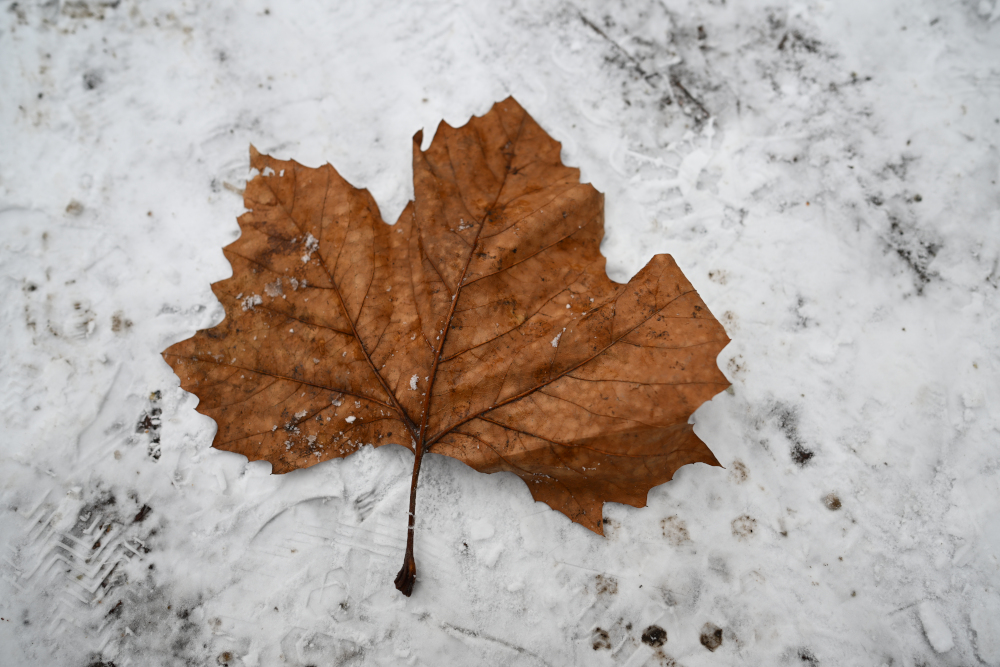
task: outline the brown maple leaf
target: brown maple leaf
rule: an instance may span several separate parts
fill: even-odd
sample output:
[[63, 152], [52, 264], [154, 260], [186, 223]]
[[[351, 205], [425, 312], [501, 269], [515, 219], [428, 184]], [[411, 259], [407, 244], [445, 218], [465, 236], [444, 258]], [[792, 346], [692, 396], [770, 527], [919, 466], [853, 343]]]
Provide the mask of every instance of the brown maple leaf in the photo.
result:
[[198, 410], [219, 424], [212, 446], [270, 462], [278, 474], [351, 454], [363, 445], [404, 444], [415, 452], [405, 558], [395, 586], [409, 596], [415, 579], [413, 545], [416, 490], [422, 456], [429, 451], [455, 458], [482, 472], [512, 471], [526, 482], [533, 497], [601, 535], [604, 501], [644, 507], [649, 488], [669, 481], [678, 468], [693, 461], [719, 465], [687, 420], [698, 407], [728, 385], [715, 360], [729, 338], [669, 255], [657, 255], [626, 285], [609, 280], [599, 246], [603, 236], [603, 196], [560, 161], [560, 146], [510, 97], [460, 129], [441, 124], [428, 151], [421, 151], [421, 132], [413, 140], [414, 198], [394, 225], [384, 224], [372, 195], [347, 183], [330, 164], [314, 169], [251, 151], [251, 166], [259, 172], [246, 187], [241, 237], [224, 249], [234, 276], [211, 286], [227, 311], [225, 321], [163, 352], [185, 389], [199, 396]]

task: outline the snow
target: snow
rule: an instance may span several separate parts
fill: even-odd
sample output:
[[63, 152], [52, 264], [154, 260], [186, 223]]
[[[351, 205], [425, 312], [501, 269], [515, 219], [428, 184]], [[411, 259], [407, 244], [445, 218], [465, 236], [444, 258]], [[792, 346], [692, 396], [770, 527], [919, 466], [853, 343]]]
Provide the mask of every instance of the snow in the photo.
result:
[[417, 384], [419, 380], [419, 375], [415, 374], [411, 376], [409, 383], [409, 387], [411, 391], [417, 390]]
[[282, 278], [279, 277], [271, 283], [265, 284], [265, 293], [272, 298], [283, 295], [283, 291]]
[[946, 621], [930, 601], [924, 600], [918, 607], [918, 614], [926, 636], [934, 650], [939, 653], [945, 653], [954, 648], [953, 636]]
[[469, 535], [472, 540], [483, 540], [492, 537], [495, 533], [495, 528], [488, 520], [483, 519], [472, 522], [470, 526]]
[[242, 309], [244, 311], [250, 310], [254, 310], [256, 305], [261, 305], [263, 301], [261, 296], [257, 294], [253, 294], [244, 298], [241, 303]]
[[[1000, 116], [1000, 2], [863, 2], [568, 4], [430, 2], [205, 4], [125, 1], [8, 4], [0, 14], [0, 285], [0, 378], [0, 638], [5, 664], [454, 665], [652, 665], [807, 664], [1000, 665], [1000, 308]], [[695, 464], [650, 492], [644, 509], [607, 503], [603, 538], [532, 500], [524, 483], [509, 475], [483, 475], [433, 453], [424, 458], [416, 517], [417, 587], [408, 600], [391, 587], [405, 544], [412, 453], [403, 441], [285, 475], [210, 446], [216, 430], [159, 355], [164, 348], [223, 319], [209, 284], [232, 275], [221, 249], [237, 237], [250, 147], [314, 167], [330, 161], [345, 179], [370, 191], [385, 219], [396, 220], [411, 196], [411, 137], [422, 128], [426, 148], [440, 119], [458, 126], [511, 93], [563, 145], [562, 158], [606, 196], [604, 255], [611, 278], [627, 281], [656, 253], [670, 253], [734, 340], [718, 358], [733, 386], [695, 413], [695, 428], [726, 469]], [[722, 644], [712, 653], [698, 639], [707, 622], [722, 628]], [[655, 624], [669, 640], [655, 650], [640, 639]], [[261, 295], [243, 295], [247, 309], [261, 304]], [[302, 257], [317, 259], [307, 237]]]
[[311, 260], [312, 254], [318, 250], [319, 246], [319, 241], [310, 232], [306, 237], [304, 247], [305, 245], [306, 253], [301, 256], [302, 263], [307, 263]]
[[975, 606], [972, 610], [970, 616], [970, 623], [974, 636], [975, 651], [980, 660], [991, 666], [1000, 665], [1000, 621], [1000, 599], [995, 597], [990, 599], [984, 604]]

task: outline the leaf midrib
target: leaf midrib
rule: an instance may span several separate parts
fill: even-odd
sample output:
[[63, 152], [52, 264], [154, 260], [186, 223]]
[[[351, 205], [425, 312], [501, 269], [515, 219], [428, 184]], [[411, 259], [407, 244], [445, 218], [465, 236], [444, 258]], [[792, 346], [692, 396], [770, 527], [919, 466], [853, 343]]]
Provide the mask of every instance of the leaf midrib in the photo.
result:
[[[475, 238], [470, 246], [462, 273], [456, 285], [445, 326], [440, 336], [440, 343], [436, 352], [430, 375], [430, 380], [426, 392], [426, 396], [418, 439], [418, 446], [422, 449], [430, 448], [426, 438], [426, 429], [428, 424], [433, 396], [433, 387], [436, 380], [438, 367], [451, 327], [456, 309], [466, 276], [488, 216], [493, 212], [507, 183], [511, 165], [509, 162], [493, 202], [490, 206], [486, 207], [479, 223]], [[512, 144], [512, 161], [526, 121], [528, 114], [522, 110], [523, 114], [516, 134], [512, 141], [508, 135], [508, 139]], [[449, 150], [449, 162], [454, 172], [454, 163], [451, 159]], [[482, 140], [480, 136], [480, 147], [482, 151]]]

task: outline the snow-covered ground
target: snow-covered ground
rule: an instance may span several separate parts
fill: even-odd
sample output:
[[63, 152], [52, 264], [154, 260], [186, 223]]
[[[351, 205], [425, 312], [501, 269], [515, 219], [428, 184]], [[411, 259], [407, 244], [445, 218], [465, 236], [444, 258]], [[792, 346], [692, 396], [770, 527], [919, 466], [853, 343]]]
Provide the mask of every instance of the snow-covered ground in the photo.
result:
[[[221, 2], [5, 2], [0, 15], [0, 420], [0, 663], [7, 665], [629, 665], [1000, 665], [1000, 1], [943, 1], [551, 3], [250, 1], [226, 8]], [[223, 316], [208, 286], [231, 273], [220, 249], [237, 235], [250, 145], [313, 166], [327, 161], [376, 196], [386, 220], [394, 220], [410, 196], [410, 136], [423, 127], [427, 142], [440, 119], [459, 126], [511, 93], [564, 147], [563, 158], [606, 195], [609, 272], [626, 280], [655, 253], [670, 252], [734, 339], [717, 361], [734, 385], [695, 413], [696, 429], [727, 469], [693, 465], [650, 493], [646, 509], [608, 504], [603, 539], [532, 499], [523, 483], [509, 475], [481, 475], [453, 460], [429, 455], [421, 479], [416, 550], [421, 578], [409, 600], [391, 586], [403, 554], [411, 452], [391, 445], [283, 476], [270, 476], [269, 465], [209, 448], [215, 424], [199, 414], [158, 352]]]

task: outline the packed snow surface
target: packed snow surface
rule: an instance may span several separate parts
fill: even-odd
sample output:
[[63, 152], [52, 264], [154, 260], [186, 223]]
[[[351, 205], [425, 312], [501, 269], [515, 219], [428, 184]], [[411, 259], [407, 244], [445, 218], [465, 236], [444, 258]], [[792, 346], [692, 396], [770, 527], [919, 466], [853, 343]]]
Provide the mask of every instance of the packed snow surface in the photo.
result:
[[945, 653], [951, 650], [954, 646], [953, 636], [948, 626], [947, 622], [937, 610], [931, 601], [923, 600], [918, 607], [919, 617], [928, 640], [936, 652]]
[[[551, 665], [1000, 665], [1000, 4], [996, 0], [789, 2], [318, 2], [6, 2], [0, 16], [0, 325], [0, 646], [4, 665]], [[733, 339], [717, 360], [733, 386], [694, 413], [695, 429], [725, 467], [691, 465], [650, 493], [644, 509], [607, 503], [603, 538], [537, 502], [513, 475], [484, 475], [436, 454], [424, 458], [416, 517], [417, 586], [409, 599], [391, 586], [405, 546], [412, 453], [406, 441], [276, 477], [266, 464], [210, 448], [216, 430], [159, 355], [163, 349], [224, 317], [209, 285], [231, 275], [221, 248], [237, 237], [250, 148], [315, 167], [328, 161], [350, 182], [371, 191], [385, 219], [394, 222], [411, 196], [411, 137], [422, 128], [427, 147], [440, 120], [459, 126], [511, 93], [562, 146], [562, 158], [606, 196], [604, 253], [611, 278], [627, 281], [656, 253], [671, 253]], [[317, 243], [307, 238], [296, 252], [308, 261]], [[243, 308], [260, 306], [260, 295], [245, 294]]]

